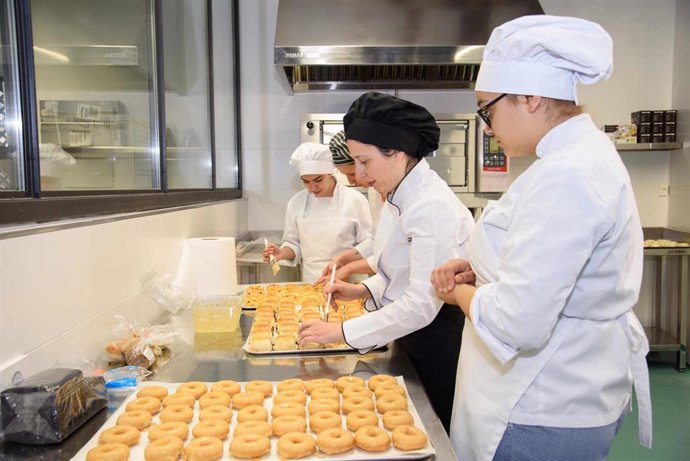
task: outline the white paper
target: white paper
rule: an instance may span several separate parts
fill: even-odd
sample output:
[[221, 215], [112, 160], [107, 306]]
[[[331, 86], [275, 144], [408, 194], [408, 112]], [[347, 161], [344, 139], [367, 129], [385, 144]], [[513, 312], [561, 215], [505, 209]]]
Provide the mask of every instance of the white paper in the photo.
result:
[[174, 284], [197, 297], [208, 297], [232, 295], [237, 293], [237, 274], [235, 248], [235, 239], [231, 237], [205, 237], [184, 240]]

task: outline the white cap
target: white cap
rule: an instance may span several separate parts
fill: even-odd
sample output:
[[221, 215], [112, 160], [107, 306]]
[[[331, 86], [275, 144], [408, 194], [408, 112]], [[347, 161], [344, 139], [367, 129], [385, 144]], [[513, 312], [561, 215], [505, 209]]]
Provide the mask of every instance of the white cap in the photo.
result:
[[590, 84], [610, 77], [613, 66], [613, 43], [608, 33], [598, 24], [578, 18], [542, 15], [520, 17], [494, 29], [485, 48], [482, 62], [475, 86], [476, 91], [525, 95], [536, 95], [577, 102], [576, 83]]
[[307, 142], [300, 145], [292, 154], [289, 161], [290, 165], [297, 166], [298, 171], [300, 176], [318, 174], [333, 174], [335, 168], [333, 162], [329, 146], [316, 143]]

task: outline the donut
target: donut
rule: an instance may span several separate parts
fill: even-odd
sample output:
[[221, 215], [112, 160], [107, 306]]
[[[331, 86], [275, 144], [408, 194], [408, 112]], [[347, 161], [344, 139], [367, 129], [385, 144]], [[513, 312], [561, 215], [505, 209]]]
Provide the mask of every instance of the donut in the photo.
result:
[[136, 395], [138, 397], [153, 397], [162, 400], [168, 395], [168, 389], [162, 386], [147, 386], [138, 391]]
[[184, 459], [187, 461], [214, 461], [220, 459], [223, 455], [223, 443], [218, 438], [212, 437], [200, 437], [194, 439], [188, 443], [184, 450]]
[[373, 392], [366, 387], [357, 385], [347, 386], [343, 391], [343, 398], [359, 397], [372, 398]]
[[395, 428], [392, 432], [392, 442], [394, 446], [400, 450], [407, 451], [422, 449], [427, 445], [427, 435], [419, 429], [410, 425], [402, 425]]
[[309, 395], [313, 390], [319, 388], [324, 387], [335, 388], [335, 382], [331, 379], [324, 378], [322, 379], [317, 379], [311, 380], [306, 383], [306, 390]]
[[149, 430], [148, 437], [149, 441], [153, 441], [168, 436], [174, 436], [184, 441], [188, 435], [188, 427], [186, 423], [180, 422], [165, 422], [153, 427]]
[[308, 410], [310, 414], [316, 413], [320, 411], [331, 411], [336, 413], [340, 413], [340, 402], [335, 400], [329, 399], [312, 399], [308, 405]]
[[351, 412], [347, 414], [346, 421], [347, 426], [350, 430], [355, 431], [364, 426], [378, 426], [378, 417], [373, 411], [369, 410], [362, 409], [358, 409]]
[[408, 411], [404, 410], [393, 410], [387, 412], [383, 414], [383, 423], [385, 428], [389, 430], [393, 430], [397, 427], [403, 425], [413, 425], [413, 417]]
[[273, 386], [271, 382], [263, 380], [254, 380], [248, 382], [245, 386], [245, 391], [258, 391], [263, 393], [264, 397], [271, 397], [273, 394]]
[[317, 388], [312, 391], [311, 395], [310, 395], [312, 399], [329, 399], [339, 401], [340, 399], [340, 393], [335, 388], [321, 387], [322, 388]]
[[231, 380], [222, 380], [215, 383], [211, 386], [211, 391], [218, 392], [223, 392], [231, 397], [240, 392], [241, 392], [240, 384], [235, 381]]
[[371, 452], [381, 452], [387, 450], [390, 445], [390, 438], [388, 434], [380, 428], [375, 426], [365, 426], [358, 429], [355, 433], [355, 443], [357, 447], [363, 450]]
[[290, 432], [306, 432], [307, 425], [305, 417], [293, 415], [283, 415], [273, 419], [272, 424], [273, 435], [281, 436]]
[[306, 404], [306, 396], [303, 391], [299, 390], [289, 390], [278, 392], [273, 398], [273, 402], [275, 403], [294, 402], [302, 404]]
[[385, 413], [389, 411], [396, 410], [405, 410], [408, 408], [407, 399], [399, 394], [392, 393], [388, 393], [378, 398], [376, 404], [376, 408], [379, 413]]
[[406, 395], [405, 389], [401, 386], [397, 384], [391, 384], [385, 383], [378, 386], [377, 387], [374, 393], [377, 399], [388, 393], [395, 393], [405, 397]]
[[206, 384], [202, 382], [196, 381], [192, 381], [181, 384], [177, 389], [177, 392], [189, 392], [193, 394], [197, 400], [208, 391]]
[[305, 388], [305, 383], [302, 379], [296, 378], [287, 379], [280, 382], [277, 386], [278, 393], [289, 390], [298, 390], [303, 391]]
[[216, 391], [208, 392], [199, 398], [199, 407], [202, 409], [211, 406], [216, 405], [220, 405], [228, 407], [231, 402], [231, 398], [228, 394], [221, 392]]
[[268, 422], [264, 421], [245, 421], [236, 425], [233, 434], [235, 436], [249, 434], [255, 434], [262, 435], [268, 437], [272, 436], [272, 429]]
[[128, 411], [142, 410], [147, 411], [151, 414], [155, 414], [159, 412], [161, 407], [161, 401], [156, 398], [152, 397], [140, 397], [131, 401], [126, 405], [125, 410]]
[[193, 393], [187, 392], [176, 392], [165, 397], [162, 402], [163, 408], [172, 405], [185, 405], [191, 408], [195, 406], [196, 399]]
[[368, 386], [370, 390], [375, 391], [378, 386], [385, 383], [392, 384], [397, 384], [397, 380], [393, 376], [380, 374], [379, 375], [375, 375], [371, 377], [368, 381]]
[[257, 391], [245, 391], [239, 393], [232, 397], [232, 406], [237, 409], [240, 409], [252, 405], [263, 405], [264, 399], [264, 393]]
[[131, 411], [127, 411], [118, 417], [116, 424], [119, 425], [126, 425], [135, 427], [136, 429], [140, 431], [149, 426], [152, 420], [152, 415], [148, 411], [142, 410], [135, 410]]
[[248, 434], [236, 435], [230, 443], [230, 453], [233, 457], [243, 459], [254, 459], [262, 457], [270, 452], [271, 444], [269, 439], [266, 435], [252, 434]]
[[161, 422], [173, 422], [177, 421], [186, 423], [190, 423], [192, 420], [194, 415], [194, 411], [190, 407], [183, 405], [171, 405], [167, 407], [160, 413], [159, 418]]
[[124, 444], [131, 447], [139, 442], [140, 438], [140, 431], [132, 426], [122, 425], [117, 425], [102, 432], [99, 438], [99, 444], [116, 443]]
[[356, 385], [365, 386], [365, 381], [359, 377], [351, 376], [342, 376], [336, 380], [335, 384], [338, 391], [341, 392], [347, 387], [351, 385]]
[[278, 456], [282, 459], [296, 459], [306, 457], [312, 455], [316, 450], [316, 442], [313, 437], [303, 432], [293, 432], [282, 435], [277, 442], [277, 450]]
[[306, 412], [304, 406], [296, 402], [282, 402], [284, 403], [273, 404], [271, 411], [271, 417], [277, 417], [285, 415], [305, 416]]
[[251, 420], [268, 421], [268, 412], [264, 406], [260, 405], [250, 405], [239, 410], [237, 417], [237, 422], [253, 421]]
[[209, 420], [200, 421], [193, 427], [192, 432], [193, 437], [197, 438], [202, 437], [214, 437], [223, 440], [226, 438], [229, 432], [229, 425], [226, 421], [219, 419], [207, 419]]
[[130, 450], [128, 445], [121, 443], [106, 443], [97, 446], [89, 450], [86, 457], [86, 461], [128, 461]]
[[199, 412], [199, 421], [202, 421], [210, 419], [220, 419], [230, 423], [232, 419], [232, 410], [226, 406], [214, 405], [205, 408]]
[[310, 429], [314, 432], [319, 433], [324, 430], [332, 428], [337, 428], [342, 427], [342, 423], [340, 415], [331, 411], [322, 411], [310, 415], [309, 422]]
[[343, 411], [346, 415], [353, 411], [362, 409], [367, 410], [374, 410], [374, 405], [373, 401], [369, 398], [361, 397], [350, 397], [343, 400]]
[[341, 428], [333, 428], [322, 431], [317, 435], [316, 443], [320, 451], [328, 455], [340, 454], [349, 451], [355, 447], [354, 436], [348, 431]]
[[179, 438], [171, 436], [167, 436], [151, 442], [149, 444], [144, 451], [144, 456], [146, 461], [177, 460], [183, 452], [184, 446], [183, 442]]

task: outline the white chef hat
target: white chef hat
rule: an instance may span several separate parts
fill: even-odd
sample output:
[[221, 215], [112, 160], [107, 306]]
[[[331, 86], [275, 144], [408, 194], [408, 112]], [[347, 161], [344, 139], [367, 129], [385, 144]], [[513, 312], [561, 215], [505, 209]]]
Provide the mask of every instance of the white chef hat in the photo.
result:
[[536, 95], [577, 102], [576, 83], [590, 84], [610, 77], [613, 65], [613, 46], [611, 37], [599, 24], [578, 18], [544, 15], [519, 17], [494, 29], [485, 48], [482, 62], [475, 86], [476, 91], [525, 95]]
[[317, 143], [308, 142], [300, 145], [292, 154], [289, 161], [290, 165], [296, 166], [300, 176], [318, 174], [333, 174], [334, 170], [334, 166], [331, 153], [328, 146]]

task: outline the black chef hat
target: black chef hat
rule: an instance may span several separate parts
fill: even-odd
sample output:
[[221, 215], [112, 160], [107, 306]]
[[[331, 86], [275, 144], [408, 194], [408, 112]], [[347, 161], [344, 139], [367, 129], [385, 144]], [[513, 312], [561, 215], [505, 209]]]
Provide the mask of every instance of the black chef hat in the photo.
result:
[[346, 138], [373, 145], [385, 149], [392, 149], [402, 151], [418, 159], [424, 157], [438, 148], [440, 130], [433, 116], [423, 107], [413, 103], [390, 95], [374, 92], [369, 92], [356, 99], [343, 119], [346, 134]]

